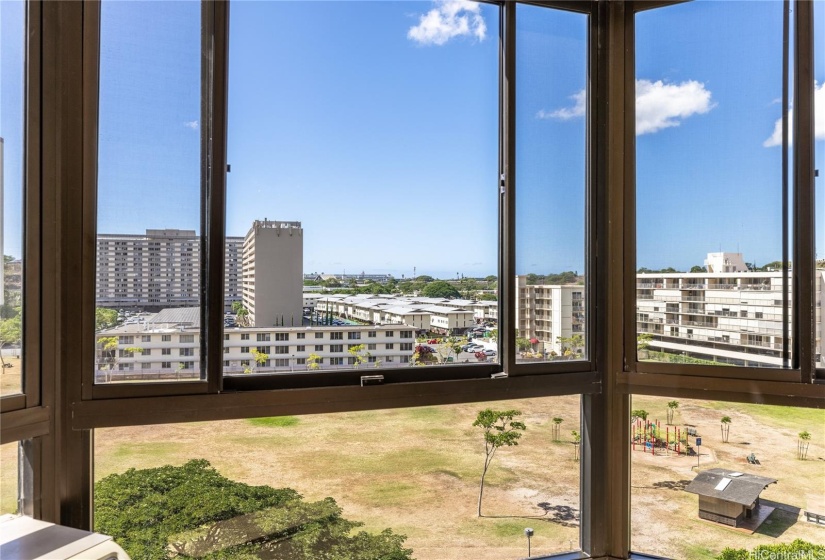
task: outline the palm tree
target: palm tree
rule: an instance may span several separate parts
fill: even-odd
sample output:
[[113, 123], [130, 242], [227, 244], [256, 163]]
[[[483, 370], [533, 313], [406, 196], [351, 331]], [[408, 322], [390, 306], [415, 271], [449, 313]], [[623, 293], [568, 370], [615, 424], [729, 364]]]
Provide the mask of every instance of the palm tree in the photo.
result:
[[729, 416], [723, 416], [721, 419], [721, 423], [722, 441], [726, 443], [728, 442], [731, 419]]
[[802, 460], [806, 459], [809, 443], [811, 438], [811, 434], [806, 430], [799, 433], [798, 436], [798, 459]]
[[672, 426], [675, 410], [679, 405], [678, 401], [673, 400], [667, 403], [668, 410], [667, 411], [667, 424]]
[[559, 441], [560, 437], [560, 425], [563, 421], [563, 418], [559, 417], [555, 417], [551, 420], [554, 424], [553, 429], [553, 441]]

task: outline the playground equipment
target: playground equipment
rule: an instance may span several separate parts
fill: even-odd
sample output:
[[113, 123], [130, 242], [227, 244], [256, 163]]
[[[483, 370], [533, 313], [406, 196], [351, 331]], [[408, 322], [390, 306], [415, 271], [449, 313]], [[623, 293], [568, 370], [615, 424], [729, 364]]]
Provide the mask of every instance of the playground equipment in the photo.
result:
[[696, 435], [695, 429], [682, 430], [678, 427], [666, 426], [663, 432], [659, 420], [647, 420], [637, 419], [631, 427], [631, 445], [635, 452], [637, 445], [641, 447], [643, 452], [654, 455], [663, 453], [668, 456], [672, 451], [678, 455], [690, 455], [691, 446], [688, 441], [689, 430], [694, 433], [689, 435]]

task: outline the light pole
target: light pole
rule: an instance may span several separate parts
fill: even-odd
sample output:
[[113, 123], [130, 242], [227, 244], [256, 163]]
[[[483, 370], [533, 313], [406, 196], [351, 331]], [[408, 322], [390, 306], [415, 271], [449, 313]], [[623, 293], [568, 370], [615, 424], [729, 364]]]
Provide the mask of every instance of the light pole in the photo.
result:
[[528, 541], [528, 559], [531, 555], [531, 538], [534, 534], [534, 530], [531, 528], [525, 528], [524, 531]]

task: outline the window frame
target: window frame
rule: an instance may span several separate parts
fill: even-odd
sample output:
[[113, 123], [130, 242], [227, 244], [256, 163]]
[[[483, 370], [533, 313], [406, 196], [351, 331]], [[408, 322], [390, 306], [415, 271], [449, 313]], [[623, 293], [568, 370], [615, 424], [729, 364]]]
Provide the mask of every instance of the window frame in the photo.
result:
[[[32, 516], [80, 528], [91, 528], [93, 429], [102, 427], [232, 419], [489, 401], [582, 393], [581, 547], [591, 558], [630, 558], [629, 449], [628, 442], [630, 394], [825, 408], [825, 384], [684, 375], [629, 372], [623, 329], [629, 316], [635, 319], [635, 301], [628, 307], [627, 282], [635, 286], [635, 266], [623, 260], [636, 249], [631, 234], [636, 219], [628, 210], [628, 176], [635, 158], [629, 156], [633, 132], [625, 111], [628, 82], [632, 83], [633, 33], [628, 21], [639, 10], [668, 5], [673, 2], [593, 2], [592, 43], [596, 65], [591, 69], [593, 165], [596, 269], [600, 282], [591, 293], [596, 303], [588, 317], [599, 327], [590, 349], [597, 370], [589, 373], [518, 375], [494, 379], [454, 377], [458, 369], [403, 368], [397, 379], [410, 382], [362, 387], [331, 381], [317, 388], [295, 383], [290, 391], [255, 390], [204, 394], [176, 394], [182, 385], [164, 391], [86, 392], [83, 357], [77, 361], [78, 347], [92, 349], [93, 308], [86, 290], [94, 291], [94, 253], [88, 252], [90, 211], [88, 204], [89, 154], [80, 149], [96, 142], [88, 87], [89, 57], [95, 47], [86, 18], [100, 7], [92, 0], [83, 3], [29, 2], [28, 32], [30, 58], [27, 95], [27, 155], [41, 161], [27, 160], [26, 204], [40, 202], [34, 222], [27, 221], [25, 290], [40, 289], [36, 312], [29, 297], [24, 307], [26, 336], [23, 352], [36, 354], [43, 372], [39, 405], [27, 402], [28, 409], [11, 410], [2, 402], [1, 442], [26, 440], [32, 462], [26, 488], [33, 488]], [[810, 41], [811, 5], [805, 1], [794, 3], [802, 65], [813, 57]], [[812, 81], [797, 101], [803, 123], [814, 85]], [[226, 2], [206, 2], [225, 18]], [[811, 126], [798, 126], [799, 133], [812, 136]], [[210, 348], [222, 348], [219, 330]], [[514, 25], [505, 12], [501, 27]], [[223, 353], [206, 356], [222, 364]], [[553, 557], [582, 558], [581, 552]], [[569, 5], [572, 3], [530, 3], [541, 5]]]
[[[633, 156], [626, 159], [623, 196], [625, 212], [623, 220], [628, 226], [624, 234], [625, 317], [623, 326], [625, 363], [622, 376], [640, 382], [648, 380], [656, 384], [663, 382], [659, 377], [735, 379], [760, 383], [811, 383], [814, 378], [814, 322], [813, 301], [814, 279], [814, 226], [815, 222], [813, 198], [813, 65], [803, 63], [802, 58], [812, 60], [813, 53], [812, 36], [813, 30], [812, 11], [801, 2], [793, 0], [794, 11], [793, 42], [796, 47], [791, 55], [794, 106], [799, 103], [803, 126], [793, 127], [793, 182], [792, 186], [793, 246], [791, 261], [799, 265], [791, 268], [791, 298], [789, 303], [792, 320], [788, 330], [793, 342], [790, 368], [746, 367], [662, 363], [639, 361], [637, 356], [636, 233], [636, 207], [635, 62], [635, 18], [638, 13], [684, 3], [680, 0], [629, 1], [630, 9], [624, 23], [630, 45], [625, 63], [627, 70], [624, 93], [624, 104], [627, 108], [624, 125], [626, 150]], [[810, 88], [799, 87], [809, 79]]]
[[[21, 288], [22, 292], [22, 322], [20, 350], [21, 367], [20, 372], [20, 392], [0, 396], [0, 413], [38, 409], [41, 405], [41, 354], [48, 341], [43, 339], [41, 333], [41, 276], [44, 265], [41, 248], [43, 242], [41, 205], [43, 196], [41, 186], [41, 116], [40, 112], [42, 52], [41, 47], [41, 6], [35, 3], [27, 3], [24, 8], [23, 57], [23, 115], [22, 194], [21, 259], [23, 263]], [[33, 419], [36, 423], [39, 416], [35, 415]]]

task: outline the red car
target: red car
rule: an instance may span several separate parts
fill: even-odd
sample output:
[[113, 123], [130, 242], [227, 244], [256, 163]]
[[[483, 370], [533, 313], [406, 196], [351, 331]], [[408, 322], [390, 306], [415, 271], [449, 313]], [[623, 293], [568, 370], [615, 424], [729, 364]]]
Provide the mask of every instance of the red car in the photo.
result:
[[438, 340], [436, 339], [430, 339], [429, 341], [428, 339], [428, 344], [438, 344]]

